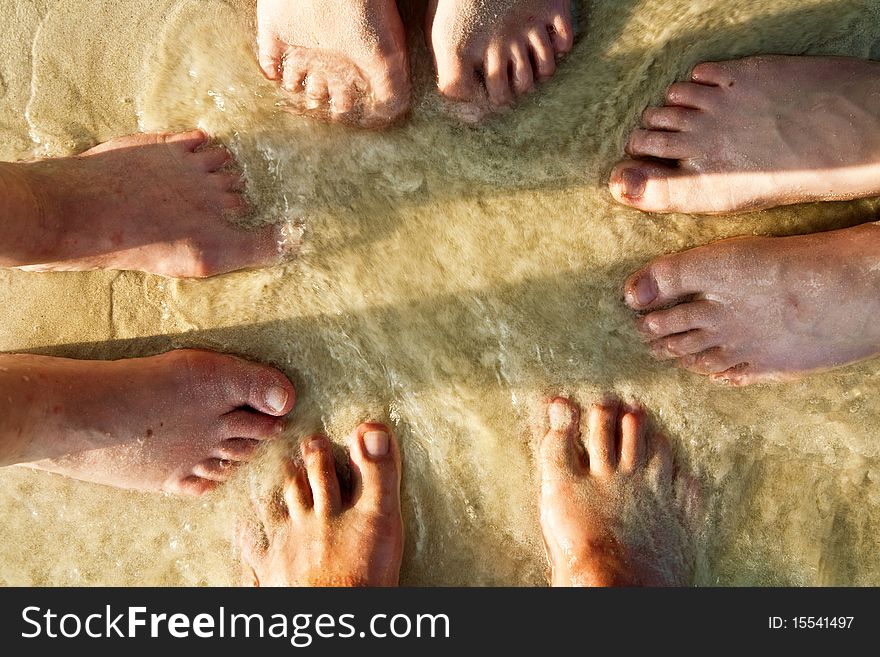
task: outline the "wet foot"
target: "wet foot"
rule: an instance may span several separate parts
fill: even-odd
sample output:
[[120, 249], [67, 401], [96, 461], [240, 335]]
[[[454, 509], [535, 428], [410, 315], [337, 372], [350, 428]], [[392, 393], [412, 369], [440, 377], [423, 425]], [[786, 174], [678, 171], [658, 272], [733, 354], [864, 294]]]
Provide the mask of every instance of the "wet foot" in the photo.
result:
[[725, 240], [676, 254], [660, 257], [629, 278], [624, 287], [628, 306], [644, 314], [637, 323], [655, 358], [676, 359], [683, 368], [734, 385], [792, 380], [814, 371], [826, 370], [880, 354], [880, 327], [876, 320], [880, 304], [876, 291], [880, 288], [880, 225], [867, 224], [853, 228], [794, 237], [754, 237]]
[[880, 62], [847, 58], [765, 56], [725, 62], [703, 63], [693, 69], [690, 81], [672, 84], [667, 93], [665, 106], [648, 108], [643, 115], [641, 128], [631, 133], [625, 150], [632, 159], [619, 163], [611, 174], [610, 191], [619, 202], [650, 212], [721, 213], [755, 210], [809, 201], [840, 200], [880, 195], [880, 108], [876, 100], [880, 90]]
[[549, 79], [555, 72], [557, 59], [572, 49], [573, 29], [570, 0], [431, 0], [427, 16], [426, 36], [437, 67], [438, 88], [443, 95], [464, 103], [472, 109], [463, 115], [478, 120], [490, 112], [499, 110], [512, 104], [516, 98], [530, 91], [536, 83]]
[[199, 130], [177, 134], [142, 134], [114, 139], [78, 156], [0, 166], [0, 172], [9, 179], [21, 182], [27, 191], [18, 212], [35, 214], [40, 238], [22, 268], [33, 271], [77, 271], [103, 269], [135, 270], [172, 277], [204, 277], [252, 266], [274, 264], [280, 260], [285, 246], [282, 230], [277, 225], [249, 232], [226, 221], [246, 211], [240, 174], [227, 169], [232, 156], [223, 148], [208, 146], [208, 135]]
[[554, 586], [653, 586], [686, 584], [691, 575], [692, 561], [688, 556], [688, 540], [681, 521], [685, 513], [684, 490], [675, 471], [671, 450], [665, 438], [649, 429], [644, 411], [638, 407], [625, 407], [611, 400], [592, 406], [587, 417], [587, 438], [582, 442], [579, 409], [572, 401], [557, 397], [548, 406], [549, 430], [540, 442], [538, 459], [541, 482], [540, 513], [542, 531], [550, 567], [550, 583]]
[[373, 128], [385, 127], [407, 112], [410, 102], [410, 82], [405, 33], [395, 0], [348, 0], [329, 4], [321, 0], [258, 0], [258, 44], [261, 69], [269, 79], [280, 81], [290, 96], [289, 109], [294, 112], [312, 114], [324, 119]]
[[[5, 449], [0, 449], [3, 464], [25, 464], [78, 479], [127, 489], [199, 495], [214, 489], [254, 455], [261, 441], [275, 438], [282, 429], [281, 417], [291, 410], [296, 394], [285, 375], [272, 367], [221, 354], [197, 350], [177, 350], [155, 357], [114, 361], [86, 361], [26, 355], [5, 355], [0, 363], [0, 399], [12, 399], [3, 425]], [[11, 425], [8, 415], [16, 409], [27, 411]], [[29, 438], [23, 444], [5, 439], [18, 435]]]
[[301, 452], [302, 460], [287, 462], [281, 500], [258, 505], [259, 525], [242, 528], [239, 533], [245, 584], [257, 586], [394, 586], [398, 584], [403, 545], [403, 531], [400, 503], [401, 464], [397, 444], [390, 430], [382, 424], [367, 423], [358, 426], [351, 436], [352, 491], [350, 496], [341, 493], [330, 442], [326, 437], [318, 435], [304, 440]]

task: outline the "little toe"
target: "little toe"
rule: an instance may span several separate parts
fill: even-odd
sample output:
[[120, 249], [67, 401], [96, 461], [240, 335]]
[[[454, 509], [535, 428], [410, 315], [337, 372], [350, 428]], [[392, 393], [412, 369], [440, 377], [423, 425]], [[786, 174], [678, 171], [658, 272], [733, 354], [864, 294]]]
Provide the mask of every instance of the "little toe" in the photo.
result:
[[653, 357], [659, 360], [668, 360], [699, 353], [717, 346], [718, 338], [714, 333], [700, 329], [690, 331], [662, 338], [651, 343], [649, 348]]
[[557, 57], [568, 53], [572, 49], [574, 41], [574, 32], [570, 9], [557, 14], [553, 19], [548, 30]]
[[633, 158], [648, 157], [654, 157], [672, 160], [686, 159], [695, 155], [698, 151], [691, 134], [683, 132], [674, 132], [663, 130], [652, 130], [636, 129], [630, 135], [624, 149], [627, 154]]
[[549, 483], [569, 480], [586, 472], [586, 466], [584, 459], [583, 446], [580, 441], [580, 410], [574, 402], [562, 397], [557, 397], [550, 402], [547, 408], [547, 415], [549, 426], [539, 445], [539, 468], [542, 482]]
[[556, 70], [556, 62], [554, 49], [551, 41], [550, 34], [546, 29], [534, 29], [529, 32], [528, 39], [531, 55], [534, 65], [534, 76], [539, 81], [545, 81], [552, 77]]
[[320, 515], [325, 517], [336, 516], [341, 510], [341, 494], [330, 442], [325, 436], [315, 435], [306, 439], [302, 446], [303, 460], [305, 465], [315, 510]]
[[210, 458], [196, 464], [193, 469], [193, 475], [200, 478], [221, 483], [226, 481], [233, 475], [240, 463], [227, 459]]
[[647, 440], [648, 420], [644, 409], [638, 405], [630, 405], [625, 408], [620, 423], [621, 430], [620, 451], [620, 468], [622, 472], [631, 473], [645, 464], [647, 451]]
[[190, 475], [178, 482], [173, 492], [186, 495], [197, 496], [201, 496], [211, 492], [220, 486], [220, 482], [207, 479], [194, 475]]
[[511, 48], [512, 76], [512, 84], [515, 95], [522, 96], [534, 88], [534, 73], [526, 45], [515, 41]]
[[740, 363], [736, 365], [718, 373], [710, 374], [710, 378], [713, 382], [725, 385], [739, 387], [761, 383], [766, 383], [774, 381], [779, 382], [784, 379], [773, 379], [760, 374], [753, 366], [748, 363]]
[[377, 423], [363, 423], [356, 428], [352, 436], [350, 448], [350, 456], [353, 468], [353, 507], [367, 513], [382, 516], [400, 516], [401, 459], [398, 445], [393, 434], [387, 426]]
[[620, 407], [618, 400], [608, 399], [602, 402], [592, 405], [588, 415], [588, 422], [589, 434], [587, 442], [587, 449], [589, 457], [589, 468], [591, 473], [605, 476], [612, 475], [617, 465], [617, 456], [618, 418]]
[[718, 324], [718, 309], [716, 303], [705, 299], [699, 299], [692, 302], [680, 304], [668, 309], [653, 311], [637, 320], [637, 329], [646, 340], [653, 341], [668, 336], [699, 329], [714, 329]]
[[712, 86], [687, 82], [676, 82], [667, 89], [666, 96], [666, 104], [673, 106], [678, 106], [696, 109], [710, 109], [714, 107], [719, 97], [719, 92], [716, 88]]

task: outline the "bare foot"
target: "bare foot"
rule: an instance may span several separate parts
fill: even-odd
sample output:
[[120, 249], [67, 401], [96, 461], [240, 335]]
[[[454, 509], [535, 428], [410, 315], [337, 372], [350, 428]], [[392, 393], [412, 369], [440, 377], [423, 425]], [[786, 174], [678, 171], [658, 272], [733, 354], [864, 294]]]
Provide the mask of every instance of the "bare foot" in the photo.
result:
[[880, 304], [877, 292], [880, 287], [880, 225], [867, 224], [848, 229], [793, 237], [756, 237], [729, 239], [657, 259], [628, 279], [624, 287], [628, 306], [646, 313], [637, 323], [657, 359], [676, 359], [683, 368], [734, 385], [791, 380], [807, 374], [867, 359], [880, 353], [880, 325], [876, 320]]
[[631, 134], [625, 149], [631, 158], [662, 158], [669, 163], [638, 159], [623, 161], [612, 171], [610, 188], [617, 201], [649, 212], [728, 213], [810, 201], [837, 200], [876, 196], [880, 194], [880, 63], [860, 59], [815, 57], [761, 56], [726, 62], [700, 64], [692, 70], [691, 81], [675, 83], [668, 89], [665, 107], [647, 108], [642, 118], [642, 127]]
[[331, 120], [372, 128], [385, 127], [408, 111], [411, 89], [405, 33], [395, 0], [348, 0], [329, 4], [322, 0], [258, 0], [258, 41], [260, 65], [268, 79], [282, 81], [284, 89], [291, 94], [289, 110], [299, 113], [307, 113]]
[[541, 479], [540, 518], [551, 573], [550, 580], [552, 586], [649, 586], [684, 585], [692, 575], [692, 561], [688, 555], [688, 538], [682, 522], [685, 512], [684, 496], [687, 492], [675, 472], [671, 450], [665, 438], [649, 430], [644, 411], [637, 407], [622, 407], [614, 400], [594, 405], [588, 413], [586, 445], [581, 439], [579, 409], [572, 401], [556, 397], [548, 407], [549, 429], [539, 447], [539, 468]]
[[200, 495], [215, 488], [252, 457], [261, 441], [276, 437], [282, 429], [281, 417], [291, 410], [296, 395], [293, 386], [283, 374], [271, 367], [208, 351], [176, 350], [156, 357], [115, 361], [85, 361], [27, 355], [2, 355], [2, 391], [15, 401], [12, 409], [27, 409], [23, 419], [10, 427], [7, 407], [3, 441], [17, 433], [30, 439], [13, 454], [5, 453], [5, 464], [18, 463], [87, 481], [128, 489]]
[[484, 114], [510, 105], [515, 99], [531, 90], [535, 83], [549, 79], [555, 72], [557, 58], [570, 51], [573, 43], [572, 0], [431, 0], [427, 15], [426, 37], [436, 63], [439, 89], [442, 94], [473, 106], [472, 116], [477, 120]]
[[302, 463], [288, 461], [281, 500], [258, 506], [260, 526], [243, 528], [239, 533], [245, 584], [257, 586], [394, 586], [398, 584], [404, 539], [400, 502], [401, 467], [399, 450], [391, 431], [382, 424], [366, 423], [357, 427], [351, 437], [352, 491], [350, 496], [341, 493], [330, 442], [322, 435], [311, 436], [302, 444]]
[[23, 269], [34, 271], [76, 271], [102, 269], [136, 270], [173, 277], [204, 277], [248, 267], [279, 262], [285, 245], [281, 228], [275, 225], [251, 232], [235, 226], [225, 219], [245, 212], [246, 202], [241, 195], [241, 175], [225, 168], [232, 156], [223, 148], [207, 147], [208, 135], [199, 130], [177, 134], [140, 134], [111, 140], [78, 156], [5, 165], [2, 172], [23, 182], [29, 192], [28, 198], [40, 225], [41, 242], [34, 257]]

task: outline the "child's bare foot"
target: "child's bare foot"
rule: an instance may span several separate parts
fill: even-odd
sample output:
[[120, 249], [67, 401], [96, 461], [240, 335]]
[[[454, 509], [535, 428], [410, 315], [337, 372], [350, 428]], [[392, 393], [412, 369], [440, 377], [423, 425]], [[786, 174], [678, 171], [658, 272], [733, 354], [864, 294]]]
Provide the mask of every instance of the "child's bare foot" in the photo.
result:
[[326, 437], [318, 435], [307, 439], [302, 446], [302, 462], [287, 462], [282, 500], [259, 506], [260, 526], [243, 528], [239, 533], [245, 584], [260, 586], [394, 586], [398, 584], [403, 548], [403, 531], [400, 502], [401, 467], [399, 450], [391, 432], [385, 425], [369, 423], [358, 426], [351, 436], [352, 492], [350, 497], [341, 493], [330, 443]]
[[451, 98], [474, 106], [474, 118], [509, 105], [518, 97], [532, 89], [535, 83], [549, 79], [555, 72], [557, 58], [570, 51], [573, 43], [573, 29], [570, 0], [431, 0], [427, 16], [426, 36], [436, 64], [439, 92]]
[[[2, 399], [11, 398], [14, 409], [27, 409], [17, 426], [2, 425], [7, 450], [0, 450], [3, 464], [19, 463], [83, 480], [129, 489], [200, 495], [213, 489], [251, 458], [261, 441], [276, 437], [282, 429], [281, 417], [291, 410], [296, 395], [286, 376], [272, 367], [213, 352], [194, 350], [177, 350], [156, 357], [115, 361], [85, 361], [27, 355], [2, 355]], [[29, 438], [15, 450], [7, 439], [17, 434]]]
[[[617, 201], [650, 212], [724, 213], [759, 209], [809, 201], [836, 200], [880, 195], [880, 107], [875, 100], [880, 92], [880, 63], [847, 58], [764, 56], [732, 61], [700, 64], [694, 68], [689, 82], [674, 83], [666, 94], [666, 106], [648, 108], [642, 116], [642, 127], [631, 134], [625, 148], [632, 159], [619, 163], [612, 173], [610, 187]], [[640, 158], [662, 158], [666, 163]]]
[[677, 359], [682, 367], [721, 382], [737, 385], [790, 380], [814, 371], [824, 370], [869, 358], [880, 353], [880, 324], [876, 320], [880, 306], [880, 270], [880, 225], [868, 224], [847, 229], [793, 237], [754, 237], [730, 239], [659, 258], [631, 276], [624, 286], [629, 307], [647, 314], [637, 321], [656, 358]]
[[21, 207], [12, 210], [38, 217], [40, 242], [32, 248], [25, 269], [36, 271], [76, 271], [102, 269], [136, 270], [174, 277], [204, 277], [247, 267], [279, 262], [284, 244], [280, 227], [272, 226], [251, 232], [228, 223], [226, 217], [242, 213], [246, 208], [240, 175], [224, 168], [232, 156], [223, 148], [207, 147], [208, 137], [201, 130], [176, 134], [141, 134], [114, 139], [78, 156], [14, 164], [0, 165], [6, 181], [19, 181], [27, 192], [20, 195]]
[[670, 448], [664, 437], [649, 430], [644, 411], [637, 407], [622, 407], [616, 402], [608, 401], [592, 406], [587, 417], [587, 440], [582, 442], [579, 409], [572, 401], [556, 397], [548, 407], [549, 429], [539, 447], [539, 468], [541, 479], [540, 519], [550, 570], [550, 581], [552, 586], [653, 586], [686, 584], [691, 575], [692, 561], [688, 554], [689, 541], [682, 523], [685, 512], [686, 487], [679, 485]]
[[299, 113], [307, 113], [331, 120], [375, 128], [387, 126], [409, 109], [411, 88], [405, 33], [395, 0], [351, 0], [329, 3], [319, 0], [258, 0], [258, 41], [260, 65], [268, 79], [282, 81], [283, 88], [291, 94], [290, 109]]

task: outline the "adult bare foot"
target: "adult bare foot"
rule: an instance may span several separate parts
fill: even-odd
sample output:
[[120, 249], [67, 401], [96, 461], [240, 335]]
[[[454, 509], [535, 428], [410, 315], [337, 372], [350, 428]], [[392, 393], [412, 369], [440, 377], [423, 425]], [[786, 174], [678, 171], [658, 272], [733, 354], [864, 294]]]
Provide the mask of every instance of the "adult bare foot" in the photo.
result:
[[399, 450], [391, 431], [382, 424], [366, 423], [357, 427], [351, 437], [352, 491], [350, 496], [341, 494], [330, 443], [325, 436], [317, 435], [309, 438], [302, 444], [302, 462], [288, 462], [281, 500], [258, 506], [260, 526], [243, 527], [239, 533], [245, 584], [260, 586], [394, 586], [398, 584], [404, 538], [400, 502], [401, 467]]
[[475, 107], [471, 115], [476, 119], [489, 112], [501, 109], [532, 89], [535, 83], [549, 79], [555, 72], [557, 58], [570, 51], [573, 43], [572, 0], [430, 0], [427, 16], [426, 36], [436, 64], [439, 90], [444, 95]]
[[282, 81], [283, 88], [291, 94], [289, 108], [295, 112], [313, 114], [326, 119], [372, 128], [385, 127], [407, 112], [410, 102], [411, 86], [404, 28], [394, 0], [349, 0], [332, 3], [332, 9], [324, 0], [257, 0], [259, 60], [262, 70], [269, 79]]
[[226, 221], [247, 209], [241, 193], [241, 176], [224, 167], [232, 158], [226, 149], [207, 146], [208, 136], [199, 130], [178, 134], [141, 134], [114, 139], [78, 156], [0, 165], [0, 206], [8, 218], [0, 232], [0, 266], [16, 266], [33, 271], [76, 271], [102, 269], [136, 270], [174, 277], [204, 277], [247, 267], [279, 262], [287, 247], [282, 227], [272, 226], [249, 232]]
[[622, 407], [616, 402], [608, 401], [592, 406], [587, 417], [588, 436], [585, 444], [581, 439], [579, 409], [572, 401], [557, 397], [548, 406], [549, 430], [540, 442], [538, 462], [541, 479], [540, 520], [550, 569], [550, 581], [552, 586], [645, 586], [684, 585], [692, 575], [692, 559], [689, 553], [689, 539], [683, 523], [688, 487], [683, 485], [675, 471], [671, 450], [665, 438], [649, 430], [644, 411], [638, 407]]
[[793, 237], [753, 237], [724, 240], [673, 255], [662, 256], [631, 276], [624, 285], [627, 305], [645, 314], [637, 323], [656, 358], [677, 360], [683, 368], [734, 385], [792, 380], [807, 374], [867, 359], [880, 353], [880, 326], [876, 320], [880, 304], [876, 291], [880, 288], [880, 225], [868, 224], [847, 229]]
[[156, 357], [115, 361], [84, 361], [28, 355], [0, 355], [0, 399], [7, 401], [0, 424], [0, 465], [23, 464], [82, 480], [129, 489], [200, 495], [215, 488], [252, 457], [261, 441], [276, 437], [283, 427], [280, 417], [291, 411], [295, 398], [294, 388], [284, 375], [272, 367], [221, 354], [197, 350], [177, 350]]
[[[837, 200], [880, 195], [880, 107], [875, 100], [880, 92], [880, 62], [837, 57], [761, 56], [726, 62], [700, 64], [693, 69], [690, 81], [672, 84], [666, 95], [666, 106], [649, 108], [643, 113], [642, 126], [630, 135], [625, 151], [632, 159], [619, 163], [611, 174], [610, 191], [619, 202], [650, 212], [723, 213], [754, 210], [809, 201]], [[665, 163], [640, 158], [662, 158]]]

